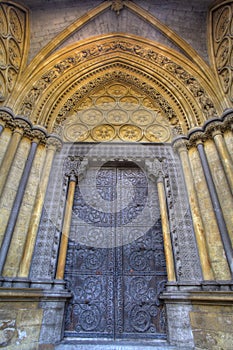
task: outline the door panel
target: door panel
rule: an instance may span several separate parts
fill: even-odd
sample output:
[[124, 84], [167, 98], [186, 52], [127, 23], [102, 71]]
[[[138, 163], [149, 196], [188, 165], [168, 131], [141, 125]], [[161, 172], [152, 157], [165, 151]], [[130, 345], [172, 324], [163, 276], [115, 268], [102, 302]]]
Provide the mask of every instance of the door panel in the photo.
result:
[[[145, 229], [147, 216], [140, 216], [146, 205], [156, 205], [148, 202], [148, 188], [147, 177], [139, 167], [107, 167], [99, 169], [90, 169], [87, 179], [76, 187], [70, 236], [67, 256], [65, 278], [72, 292], [73, 296], [67, 308], [65, 331], [66, 336], [84, 337], [125, 338], [165, 338], [166, 327], [164, 307], [158, 296], [163, 291], [166, 280], [166, 271], [160, 220], [158, 219], [149, 230]], [[157, 195], [153, 200], [158, 203]]]

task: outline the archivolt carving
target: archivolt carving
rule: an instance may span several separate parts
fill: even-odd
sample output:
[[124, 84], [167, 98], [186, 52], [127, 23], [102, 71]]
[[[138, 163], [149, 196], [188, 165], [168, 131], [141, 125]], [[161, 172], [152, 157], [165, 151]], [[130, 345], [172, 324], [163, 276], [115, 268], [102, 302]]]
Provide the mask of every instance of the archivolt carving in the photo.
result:
[[233, 27], [232, 23], [233, 5], [233, 1], [231, 0], [229, 1], [225, 1], [221, 4], [214, 7], [210, 13], [211, 29], [211, 42], [212, 58], [214, 65], [216, 73], [218, 77], [224, 93], [230, 98], [231, 102], [233, 102]]
[[[109, 72], [105, 73], [105, 75], [99, 75], [105, 69], [102, 69], [95, 71], [97, 78], [83, 86], [71, 96], [60, 110], [56, 119], [56, 124], [61, 124], [63, 120], [67, 119], [67, 112], [71, 111], [78, 104], [91, 93], [93, 92], [93, 89], [97, 89], [102, 86], [106, 86], [110, 82], [122, 82], [123, 84], [127, 82], [131, 86], [136, 88], [143, 93], [152, 99], [159, 107], [163, 112], [171, 124], [178, 124], [178, 118], [174, 110], [165, 98], [156, 89], [158, 83], [154, 79], [150, 78], [151, 84], [145, 83], [145, 77], [143, 77], [141, 72], [142, 80], [138, 77], [134, 76], [130, 74], [131, 69], [124, 65], [120, 64], [116, 64], [105, 68], [108, 68]], [[174, 104], [180, 113], [185, 120], [185, 114], [184, 112], [171, 94], [169, 95], [170, 99], [173, 100]], [[80, 85], [80, 81], [76, 81], [74, 86]], [[169, 93], [169, 91], [164, 91], [164, 95]], [[132, 71], [134, 74], [136, 73]], [[188, 127], [188, 123], [186, 126]]]
[[[84, 63], [102, 56], [106, 56], [110, 53], [116, 53], [132, 55], [141, 62], [146, 61], [146, 65], [150, 67], [152, 72], [154, 70], [162, 71], [172, 86], [176, 86], [178, 92], [182, 88], [182, 99], [186, 101], [194, 112], [198, 124], [204, 121], [203, 120], [215, 115], [216, 113], [215, 107], [213, 102], [204, 88], [200, 83], [197, 78], [188, 72], [185, 68], [173, 61], [173, 59], [159, 52], [153, 47], [145, 46], [134, 40], [124, 40], [120, 38], [118, 39], [105, 40], [105, 42], [100, 41], [96, 44], [93, 43], [79, 51], [76, 49], [74, 53], [63, 59], [62, 58], [52, 67], [39, 78], [31, 87], [29, 92], [24, 91], [23, 95], [26, 96], [23, 100], [20, 112], [30, 116], [35, 106], [39, 104], [41, 110], [46, 102], [46, 98], [42, 101], [41, 99], [42, 95], [46, 96], [46, 90], [54, 86], [54, 89], [62, 83], [62, 79], [73, 76], [81, 66]], [[86, 75], [85, 79], [90, 79], [90, 75]], [[97, 82], [93, 81], [92, 84], [95, 86]], [[158, 83], [158, 79], [154, 80]], [[97, 79], [101, 79], [99, 76]], [[195, 102], [197, 106], [195, 107]]]
[[8, 4], [3, 1], [0, 4], [0, 103], [6, 100], [13, 89], [20, 71], [23, 65], [26, 51], [26, 41], [27, 19], [27, 11], [13, 3]]

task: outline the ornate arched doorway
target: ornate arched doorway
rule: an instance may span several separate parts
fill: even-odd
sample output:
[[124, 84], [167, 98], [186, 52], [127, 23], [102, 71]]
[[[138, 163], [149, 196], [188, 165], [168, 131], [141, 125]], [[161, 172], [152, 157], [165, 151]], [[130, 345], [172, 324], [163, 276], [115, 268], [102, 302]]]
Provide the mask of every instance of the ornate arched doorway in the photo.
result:
[[[165, 309], [160, 296], [164, 289], [168, 274], [169, 281], [194, 281], [201, 278], [200, 265], [193, 263], [199, 259], [180, 162], [170, 143], [174, 135], [184, 132], [204, 119], [209, 110], [214, 108], [212, 101], [208, 100], [207, 94], [196, 78], [192, 78], [190, 68], [178, 66], [177, 57], [169, 59], [154, 47], [150, 49], [135, 38], [125, 40], [119, 35], [99, 39], [99, 43], [89, 43], [77, 53], [76, 49], [58, 59], [36, 82], [28, 94], [35, 105], [34, 122], [42, 123], [49, 130], [62, 138], [63, 144], [61, 152], [55, 156], [52, 168], [43, 211], [32, 261], [31, 278], [55, 276], [57, 281], [65, 279], [72, 294], [65, 313], [65, 335], [80, 338], [106, 337], [111, 339], [128, 338], [155, 338], [167, 338]], [[145, 195], [152, 214], [157, 216], [147, 229], [145, 217], [138, 227], [133, 220], [133, 232], [141, 232], [138, 237], [126, 244], [116, 244], [119, 239], [118, 229], [127, 236], [122, 216], [136, 218], [143, 206]], [[117, 203], [126, 210], [124, 215], [113, 207], [126, 191], [121, 189], [122, 179], [127, 180], [127, 191], [133, 186], [131, 204]], [[97, 197], [92, 195], [93, 183], [84, 198], [80, 189], [85, 189], [85, 180], [91, 172], [95, 172], [94, 185]], [[98, 247], [89, 241], [104, 236], [104, 228], [111, 239], [111, 247]], [[21, 105], [22, 112], [31, 114], [26, 96]], [[167, 230], [162, 230], [160, 216], [166, 221]], [[137, 182], [144, 175], [144, 186], [138, 186]], [[166, 248], [164, 252], [164, 231], [167, 235]], [[82, 243], [83, 233], [90, 238]], [[200, 91], [199, 99], [195, 98], [196, 91]], [[179, 97], [180, 92], [184, 93], [185, 99]], [[149, 184], [154, 190], [148, 190]], [[43, 91], [48, 92], [43, 98]], [[151, 192], [153, 197], [148, 201]]]
[[163, 303], [159, 298], [165, 286], [167, 280], [161, 223], [159, 212], [158, 194], [153, 190], [153, 199], [148, 194], [152, 187], [142, 169], [133, 162], [119, 161], [105, 163], [100, 167], [92, 166], [87, 170], [86, 178], [79, 182], [75, 191], [71, 226], [66, 263], [65, 279], [72, 293], [72, 298], [69, 303], [66, 315], [65, 336], [73, 336], [83, 338], [92, 338], [101, 337], [113, 339], [126, 338], [136, 339], [141, 338], [153, 339], [166, 337], [165, 312]]

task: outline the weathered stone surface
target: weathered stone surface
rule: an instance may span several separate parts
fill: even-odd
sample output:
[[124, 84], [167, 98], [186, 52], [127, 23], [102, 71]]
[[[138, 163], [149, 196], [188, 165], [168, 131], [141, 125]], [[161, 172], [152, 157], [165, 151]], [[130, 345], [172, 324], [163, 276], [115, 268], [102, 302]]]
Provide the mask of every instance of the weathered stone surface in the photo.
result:
[[1, 347], [5, 346], [4, 347], [9, 345], [16, 332], [16, 324], [15, 320], [12, 319], [8, 320], [6, 319], [2, 321], [0, 319], [0, 345]]
[[168, 331], [168, 338], [172, 345], [173, 344], [177, 344], [179, 338], [179, 346], [184, 345], [188, 346], [192, 346], [193, 344], [193, 337], [191, 329], [189, 314], [193, 307], [189, 304], [169, 303], [167, 303], [166, 306], [167, 313]]
[[220, 350], [218, 349], [230, 350], [232, 349], [233, 339], [232, 329], [233, 321], [233, 307], [230, 305], [222, 305], [218, 301], [214, 304], [210, 305], [194, 305], [194, 311], [190, 312], [190, 320], [192, 327], [194, 339], [195, 347], [196, 349], [209, 350]]
[[[206, 11], [211, 2], [210, 0], [190, 2], [175, 0], [169, 3], [162, 0], [147, 1], [137, 0], [136, 3], [147, 10], [162, 22], [168, 25], [191, 45], [203, 56], [205, 60], [208, 60], [206, 40]], [[44, 1], [35, 1], [25, 0], [24, 5], [29, 6], [32, 12], [32, 27], [30, 55], [31, 60], [38, 51], [50, 41], [59, 32], [86, 12], [101, 3], [101, 1], [87, 1], [76, 3], [72, 0], [66, 1], [55, 0], [48, 2]], [[125, 9], [124, 8], [118, 17], [115, 12], [109, 10], [99, 16], [93, 21], [91, 25], [87, 25], [65, 43], [73, 43], [86, 38], [100, 34], [106, 34], [114, 32], [123, 32], [143, 36], [174, 48], [174, 47], [164, 35], [161, 35], [159, 31], [151, 27], [147, 22], [142, 20]], [[44, 24], [49, 22], [49, 27]], [[197, 41], [196, 34], [199, 33]]]

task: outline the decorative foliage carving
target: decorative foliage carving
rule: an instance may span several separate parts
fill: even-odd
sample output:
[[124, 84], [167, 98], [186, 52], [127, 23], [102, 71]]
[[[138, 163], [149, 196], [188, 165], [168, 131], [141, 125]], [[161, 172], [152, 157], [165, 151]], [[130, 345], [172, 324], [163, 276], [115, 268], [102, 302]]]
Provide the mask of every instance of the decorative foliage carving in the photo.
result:
[[84, 159], [83, 157], [79, 157], [69, 156], [64, 162], [64, 174], [69, 177], [75, 176], [76, 180], [78, 177], [80, 181], [84, 176], [88, 165], [88, 159]]
[[233, 103], [233, 37], [233, 28], [232, 24], [233, 4], [233, 0], [229, 1], [226, 1], [214, 7], [211, 12], [211, 22], [212, 30], [211, 34], [212, 58], [218, 78], [222, 87], [223, 91], [230, 99]]
[[23, 62], [26, 44], [26, 34], [27, 16], [27, 12], [13, 4], [9, 4], [1, 1], [0, 6], [0, 103], [6, 100], [8, 96], [12, 91], [16, 82], [18, 76]]
[[[162, 54], [155, 51], [150, 47], [146, 47], [137, 43], [118, 39], [118, 40], [108, 41], [104, 43], [94, 44], [89, 48], [78, 51], [58, 63], [49, 71], [44, 74], [33, 86], [22, 103], [21, 111], [23, 114], [30, 115], [36, 103], [40, 98], [42, 93], [48, 88], [50, 84], [54, 84], [68, 69], [74, 68], [81, 63], [96, 57], [108, 54], [110, 52], [114, 52], [118, 51], [124, 53], [128, 53], [155, 65], [167, 72], [167, 78], [173, 76], [174, 79], [173, 84], [177, 81], [181, 82], [190, 92], [197, 101], [206, 119], [216, 114], [214, 105], [207, 93], [196, 78], [189, 73], [181, 66]], [[96, 86], [97, 81], [94, 80], [85, 86], [85, 94]], [[73, 101], [68, 100], [63, 109], [71, 110], [70, 109], [69, 103]], [[129, 79], [134, 79], [129, 73]], [[98, 81], [103, 78], [97, 77]], [[199, 118], [197, 112], [197, 120]], [[122, 73], [119, 71], [118, 75]], [[79, 85], [78, 81], [76, 84]]]
[[[126, 73], [123, 71], [116, 70], [108, 73], [104, 76], [102, 76], [82, 87], [71, 97], [70, 97], [66, 103], [59, 112], [55, 122], [59, 125], [67, 118], [67, 113], [75, 109], [75, 106], [79, 104], [83, 99], [84, 97], [92, 92], [94, 87], [104, 86], [109, 81], [117, 81], [125, 83], [126, 82], [132, 86], [143, 92], [146, 96], [150, 97], [162, 112], [162, 113], [170, 122], [175, 124], [178, 123], [178, 119], [173, 109], [165, 99], [155, 88], [148, 84], [142, 81], [138, 78]], [[121, 103], [125, 107], [126, 103]], [[130, 103], [131, 107], [132, 109], [132, 103]]]
[[113, 0], [112, 2], [111, 9], [117, 13], [118, 16], [120, 12], [120, 10], [122, 10], [124, 6], [124, 1], [122, 0]]
[[157, 181], [161, 181], [165, 176], [165, 171], [163, 161], [164, 160], [160, 158], [156, 158], [152, 160], [147, 160], [146, 159], [145, 164], [149, 178], [153, 179], [152, 180], [156, 179]]

